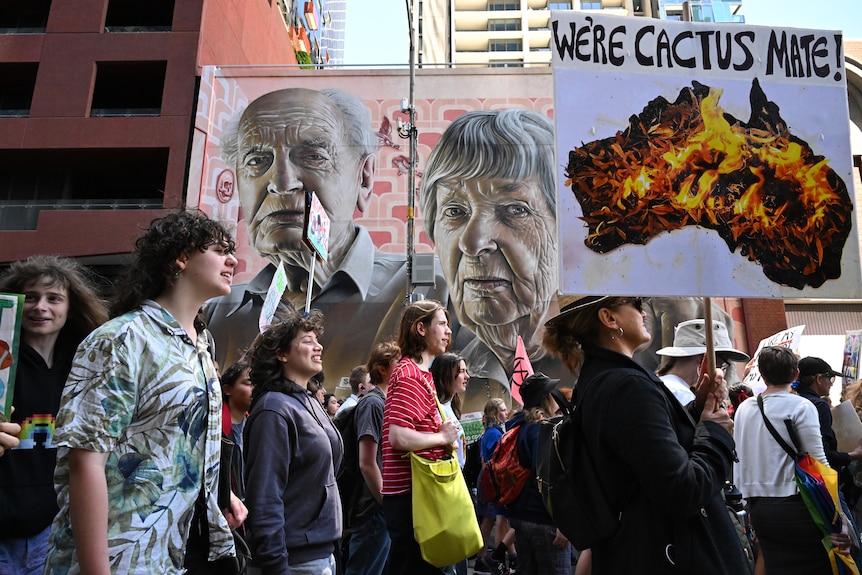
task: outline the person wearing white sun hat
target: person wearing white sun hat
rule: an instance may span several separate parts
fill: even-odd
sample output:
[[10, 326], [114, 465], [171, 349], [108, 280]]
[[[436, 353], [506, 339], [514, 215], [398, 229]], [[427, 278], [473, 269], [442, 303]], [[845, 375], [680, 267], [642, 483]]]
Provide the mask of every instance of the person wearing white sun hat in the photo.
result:
[[[681, 404], [685, 405], [696, 399], [692, 388], [699, 378], [701, 364], [706, 351], [706, 323], [704, 319], [693, 319], [678, 324], [675, 329], [673, 346], [662, 348], [655, 353], [662, 357], [656, 373]], [[722, 322], [713, 321], [713, 342], [718, 365], [726, 364], [730, 362], [747, 362], [750, 358], [747, 354], [734, 348], [726, 327]]]

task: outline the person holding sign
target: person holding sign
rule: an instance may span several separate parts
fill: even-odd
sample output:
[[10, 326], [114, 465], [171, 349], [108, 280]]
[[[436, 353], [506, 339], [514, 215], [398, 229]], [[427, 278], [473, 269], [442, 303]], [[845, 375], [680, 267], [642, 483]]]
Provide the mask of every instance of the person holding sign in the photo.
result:
[[55, 423], [65, 382], [71, 368], [75, 349], [88, 333], [108, 319], [107, 305], [98, 295], [90, 274], [74, 260], [52, 256], [35, 256], [13, 264], [0, 280], [0, 292], [24, 294], [24, 299], [16, 380], [13, 392], [14, 413], [7, 429], [22, 431], [10, 444], [14, 448], [0, 460], [0, 572], [10, 575], [42, 573], [47, 556], [51, 522], [58, 511], [54, 480], [57, 446], [54, 440]]
[[8, 422], [0, 422], [0, 456], [4, 455], [9, 450], [14, 448], [19, 445], [20, 442], [18, 438], [21, 428], [19, 424]]
[[720, 370], [701, 376], [697, 399], [684, 408], [654, 373], [632, 359], [633, 352], [652, 338], [644, 324], [643, 299], [636, 297], [588, 296], [574, 299], [562, 307], [561, 313], [547, 322], [543, 343], [549, 352], [559, 356], [571, 372], [580, 374], [573, 400], [581, 406], [584, 446], [592, 458], [598, 478], [605, 487], [609, 503], [622, 514], [616, 532], [591, 547], [593, 572], [607, 574], [653, 574], [669, 572], [732, 575], [750, 572], [736, 533], [725, 508], [721, 491], [734, 459], [733, 422], [721, 404], [725, 382]]

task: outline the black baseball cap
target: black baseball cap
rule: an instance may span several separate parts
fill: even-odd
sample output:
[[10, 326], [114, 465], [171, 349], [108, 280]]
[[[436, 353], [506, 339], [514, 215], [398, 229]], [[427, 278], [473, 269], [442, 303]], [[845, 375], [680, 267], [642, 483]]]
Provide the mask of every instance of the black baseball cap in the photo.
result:
[[842, 373], [834, 370], [831, 367], [827, 362], [820, 358], [814, 357], [805, 357], [800, 360], [798, 365], [799, 373], [799, 377], [820, 375], [831, 376], [842, 376]]

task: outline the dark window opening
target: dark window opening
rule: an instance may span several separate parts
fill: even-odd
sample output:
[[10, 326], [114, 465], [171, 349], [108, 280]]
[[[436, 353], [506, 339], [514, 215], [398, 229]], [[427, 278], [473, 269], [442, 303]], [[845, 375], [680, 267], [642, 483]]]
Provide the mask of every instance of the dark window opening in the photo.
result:
[[174, 0], [149, 0], [145, 1], [135, 0], [110, 0], [106, 16], [105, 27], [106, 32], [155, 32], [171, 30], [174, 10]]
[[12, 34], [29, 33], [45, 33], [52, 0], [3, 0], [0, 4], [0, 33]]
[[522, 51], [522, 41], [518, 40], [493, 40], [489, 42], [489, 51], [493, 52], [510, 51]]
[[37, 75], [38, 63], [0, 63], [0, 117], [28, 117], [29, 113]]
[[73, 149], [5, 150], [0, 157], [0, 229], [9, 230], [36, 229], [40, 210], [133, 209], [151, 209], [163, 207], [168, 161], [168, 148], [144, 149]]
[[156, 116], [160, 114], [166, 69], [166, 61], [154, 62], [98, 62], [90, 116]]
[[498, 20], [488, 20], [488, 31], [516, 31], [521, 30], [521, 19], [500, 19]]

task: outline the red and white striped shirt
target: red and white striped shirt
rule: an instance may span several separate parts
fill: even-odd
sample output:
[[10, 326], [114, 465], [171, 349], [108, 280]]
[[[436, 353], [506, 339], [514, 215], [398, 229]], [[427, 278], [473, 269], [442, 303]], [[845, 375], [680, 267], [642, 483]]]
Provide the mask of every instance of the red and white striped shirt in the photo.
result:
[[[442, 423], [436, 400], [436, 393], [430, 372], [422, 369], [411, 358], [403, 357], [392, 372], [387, 392], [384, 410], [382, 444], [383, 470], [383, 485], [381, 493], [385, 495], [395, 495], [409, 492], [411, 488], [411, 478], [410, 459], [407, 452], [394, 449], [389, 442], [389, 431], [392, 424], [426, 433], [437, 433]], [[417, 455], [433, 460], [439, 459], [446, 452], [442, 446], [429, 449], [417, 451]]]

